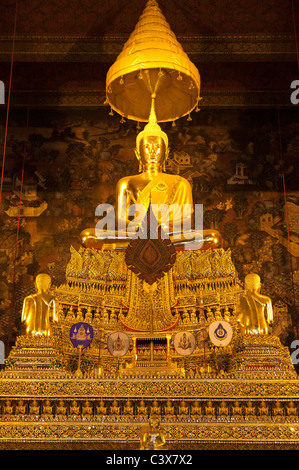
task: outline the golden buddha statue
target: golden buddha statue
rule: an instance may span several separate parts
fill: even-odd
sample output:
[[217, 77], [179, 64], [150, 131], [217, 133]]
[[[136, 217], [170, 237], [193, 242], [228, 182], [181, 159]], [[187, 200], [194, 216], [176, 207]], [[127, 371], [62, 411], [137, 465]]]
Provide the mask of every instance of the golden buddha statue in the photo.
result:
[[205, 415], [209, 418], [214, 417], [215, 415], [215, 407], [212, 403], [210, 398], [207, 403], [208, 404], [204, 406]]
[[47, 418], [51, 418], [53, 414], [53, 406], [51, 406], [51, 403], [49, 399], [47, 399], [44, 404], [43, 407], [43, 416]]
[[6, 399], [5, 404], [3, 408], [3, 414], [5, 415], [9, 415], [7, 416], [13, 415], [13, 406], [12, 408], [11, 401]]
[[191, 414], [192, 418], [198, 418], [202, 416], [202, 409], [197, 399], [191, 406]]
[[149, 425], [146, 425], [141, 431], [141, 437], [140, 450], [167, 450], [166, 438], [163, 432], [160, 427], [160, 423], [158, 419], [151, 419]]
[[276, 401], [275, 406], [273, 408], [273, 417], [283, 417], [284, 413], [284, 410], [280, 402], [278, 401]]
[[20, 416], [25, 416], [27, 414], [26, 411], [26, 405], [25, 405], [23, 400], [21, 399], [19, 399], [19, 400], [16, 407], [16, 414]]
[[174, 406], [172, 404], [169, 398], [168, 397], [167, 402], [164, 408], [164, 415], [167, 419], [172, 418], [175, 416]]
[[57, 405], [56, 410], [56, 416], [60, 419], [61, 419], [65, 418], [67, 411], [67, 407], [65, 405], [63, 399], [62, 401], [61, 399]]
[[107, 413], [107, 407], [105, 406], [103, 398], [101, 398], [101, 400], [98, 406], [96, 406], [96, 415], [97, 415], [101, 418], [103, 418]]
[[51, 284], [51, 279], [49, 275], [42, 273], [37, 276], [35, 282], [37, 292], [36, 294], [25, 297], [23, 304], [22, 316], [21, 319], [26, 323], [26, 334], [31, 334], [35, 336], [39, 335], [42, 336], [51, 336], [50, 316], [56, 323], [58, 320], [58, 301], [53, 295], [48, 292]]
[[218, 409], [218, 413], [219, 417], [228, 417], [229, 413], [228, 407], [223, 399]]
[[179, 407], [179, 416], [181, 417], [185, 416], [184, 417], [189, 415], [189, 408], [184, 399], [180, 402]]
[[70, 415], [73, 417], [79, 417], [81, 415], [80, 411], [80, 407], [75, 399], [74, 399], [71, 404], [70, 407]]
[[160, 416], [161, 412], [161, 410], [159, 405], [156, 399], [156, 397], [151, 407], [150, 408], [150, 413], [151, 417], [158, 416]]
[[[156, 220], [174, 245], [193, 242], [194, 249], [200, 248], [203, 244], [205, 248], [218, 246], [221, 238], [219, 232], [208, 230], [196, 232], [193, 227], [194, 223], [194, 210], [191, 186], [186, 179], [178, 175], [166, 174], [164, 170], [169, 151], [167, 134], [163, 132], [157, 123], [154, 108], [154, 98], [149, 121], [142, 132], [137, 135], [135, 152], [139, 165], [140, 174], [127, 176], [120, 179], [116, 187], [116, 211], [106, 215], [107, 229], [91, 228], [84, 230], [80, 235], [83, 246], [97, 248], [110, 246], [114, 248], [126, 248], [140, 226], [146, 215], [150, 205]], [[131, 217], [136, 215], [132, 208], [136, 209], [138, 216], [131, 221]], [[158, 206], [164, 207], [165, 211], [159, 211]], [[105, 225], [101, 223], [101, 228]]]
[[287, 404], [286, 409], [286, 416], [289, 418], [297, 418], [297, 408], [292, 400]]
[[128, 398], [126, 403], [124, 407], [124, 415], [130, 416], [133, 417], [134, 413], [134, 407], [133, 407], [131, 402], [129, 398]]
[[260, 405], [258, 407], [258, 413], [260, 417], [267, 418], [269, 417], [269, 408], [267, 404], [266, 404], [264, 400], [262, 400]]
[[245, 410], [245, 416], [248, 417], [255, 417], [256, 413], [256, 410], [251, 401], [250, 400], [246, 403]]
[[113, 416], [111, 417], [116, 418], [120, 416], [120, 406], [117, 405], [117, 402], [115, 397], [110, 408], [110, 416]]
[[138, 407], [137, 405], [137, 415], [140, 417], [146, 417], [148, 416], [148, 412], [147, 405], [146, 407], [143, 397], [140, 403]]
[[242, 408], [239, 403], [238, 400], [236, 400], [233, 405], [232, 408], [232, 416], [234, 417], [238, 417], [238, 418], [242, 416], [243, 414]]
[[93, 414], [93, 407], [89, 400], [86, 399], [82, 406], [82, 412], [84, 417], [91, 417]]
[[34, 399], [32, 403], [29, 406], [29, 413], [32, 417], [32, 415], [39, 416], [40, 411], [40, 407], [36, 399]]
[[259, 293], [261, 285], [259, 274], [251, 273], [245, 277], [245, 286], [246, 290], [245, 295], [241, 295], [238, 307], [239, 313], [237, 319], [240, 323], [243, 334], [268, 334], [268, 326], [273, 320], [273, 316], [272, 303], [270, 298]]

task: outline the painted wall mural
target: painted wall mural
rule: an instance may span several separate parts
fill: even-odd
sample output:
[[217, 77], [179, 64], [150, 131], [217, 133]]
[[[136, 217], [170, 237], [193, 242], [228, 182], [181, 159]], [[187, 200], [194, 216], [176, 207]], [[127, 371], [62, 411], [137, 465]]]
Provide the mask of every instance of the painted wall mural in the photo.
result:
[[[23, 297], [34, 290], [34, 278], [38, 272], [48, 272], [56, 286], [64, 281], [65, 268], [70, 257], [70, 246], [79, 247], [79, 235], [82, 230], [95, 224], [95, 208], [102, 202], [116, 203], [114, 194], [117, 181], [123, 176], [139, 172], [134, 153], [136, 134], [136, 123], [130, 122], [121, 125], [119, 116], [110, 116], [108, 108], [94, 109], [61, 109], [30, 110], [28, 129], [26, 125], [27, 110], [11, 110], [8, 134], [0, 218], [0, 339], [5, 340], [10, 326], [13, 339], [19, 331], [21, 306]], [[168, 134], [171, 148], [166, 171], [184, 176], [192, 184], [194, 202], [204, 204], [204, 228], [216, 228], [222, 233], [224, 249], [230, 247], [240, 281], [250, 272], [257, 272], [262, 278], [264, 293], [272, 298], [276, 315], [276, 333], [285, 341], [292, 334], [298, 322], [295, 303], [299, 301], [299, 194], [297, 187], [298, 173], [296, 166], [299, 150], [299, 125], [293, 110], [277, 110], [214, 109], [192, 114], [192, 122], [181, 118], [173, 128], [170, 123], [162, 126]], [[5, 116], [1, 115], [0, 134], [3, 141]], [[20, 187], [24, 162], [24, 184], [20, 206]], [[19, 210], [21, 216], [18, 237], [17, 228]]]

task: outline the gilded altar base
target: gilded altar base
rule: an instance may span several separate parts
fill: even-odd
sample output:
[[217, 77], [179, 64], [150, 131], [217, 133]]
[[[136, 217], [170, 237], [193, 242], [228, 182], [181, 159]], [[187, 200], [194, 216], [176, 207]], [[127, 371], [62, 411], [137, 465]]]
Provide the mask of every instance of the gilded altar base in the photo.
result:
[[[216, 378], [208, 374], [203, 377], [195, 379], [155, 379], [108, 378], [103, 379], [66, 377], [57, 379], [22, 379], [1, 377], [1, 412], [0, 449], [139, 449], [141, 428], [152, 417], [158, 417], [169, 448], [178, 450], [183, 449], [299, 449], [298, 393], [299, 389], [299, 380], [242, 380], [229, 377]], [[173, 408], [173, 413], [170, 417], [165, 411], [170, 402]]]
[[[170, 330], [151, 332], [130, 330], [123, 324], [134, 320], [141, 330], [144, 325], [143, 316], [147, 306], [143, 285], [127, 268], [121, 253], [82, 249], [78, 252], [74, 249], [67, 269], [66, 282], [54, 292], [59, 301], [58, 320], [52, 327], [52, 336], [47, 338], [24, 335], [19, 336], [0, 374], [0, 449], [139, 449], [141, 428], [153, 417], [158, 418], [169, 449], [180, 450], [205, 449], [299, 449], [299, 382], [287, 349], [273, 335], [239, 335], [236, 307], [239, 296], [243, 291], [230, 258], [230, 252], [221, 249], [201, 252], [180, 253], [173, 268], [158, 284], [155, 300], [155, 308], [167, 311], [171, 321], [175, 319], [175, 325]], [[91, 324], [94, 330], [94, 339], [89, 348], [83, 351], [81, 359], [82, 378], [75, 375], [78, 362], [78, 352], [70, 343], [69, 331], [73, 324], [81, 321]], [[208, 326], [215, 320], [228, 321], [233, 329], [233, 338], [227, 347], [217, 348], [210, 342], [207, 333]], [[127, 354], [121, 358], [114, 357], [108, 352], [107, 337], [116, 330], [128, 333], [131, 344]], [[188, 358], [177, 354], [173, 344], [173, 334], [185, 330], [193, 332], [197, 340], [195, 351]]]

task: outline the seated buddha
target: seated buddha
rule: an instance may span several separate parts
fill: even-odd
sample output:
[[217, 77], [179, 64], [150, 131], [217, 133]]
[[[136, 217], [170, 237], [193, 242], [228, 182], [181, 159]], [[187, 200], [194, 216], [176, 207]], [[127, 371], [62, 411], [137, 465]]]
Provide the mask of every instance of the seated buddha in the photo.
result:
[[148, 410], [143, 398], [142, 398], [139, 405], [137, 407], [137, 413], [138, 417], [140, 417], [147, 418], [148, 414]]
[[169, 418], [173, 418], [175, 416], [175, 412], [174, 407], [171, 402], [169, 398], [168, 398], [167, 402], [164, 408], [164, 416], [169, 419]]
[[240, 324], [242, 332], [246, 335], [251, 334], [268, 334], [269, 330], [268, 326], [273, 320], [273, 313], [271, 299], [268, 297], [259, 293], [261, 287], [261, 283], [259, 275], [254, 273], [250, 273], [245, 278], [245, 286], [246, 290], [245, 294], [241, 296], [239, 300], [237, 320]]
[[96, 406], [96, 415], [100, 417], [101, 418], [105, 417], [107, 413], [107, 407], [105, 405], [103, 398], [101, 398], [100, 404]]
[[11, 401], [6, 399], [5, 404], [3, 408], [3, 414], [5, 415], [9, 415], [9, 416], [13, 414], [13, 406], [11, 405]]
[[93, 414], [93, 407], [90, 401], [86, 399], [82, 406], [82, 412], [85, 417], [91, 417]]
[[43, 412], [43, 416], [47, 418], [51, 418], [53, 413], [53, 407], [49, 399], [47, 399], [43, 405], [43, 409], [42, 407]]
[[184, 416], [188, 416], [189, 414], [189, 408], [184, 399], [180, 402], [179, 407], [179, 415], [180, 417]]
[[287, 417], [292, 418], [293, 418], [297, 417], [297, 408], [292, 400], [287, 404], [286, 409], [286, 413]]
[[201, 406], [198, 401], [197, 399], [191, 406], [191, 414], [192, 418], [200, 418], [198, 417], [202, 416], [202, 410]]
[[205, 415], [210, 418], [215, 416], [215, 407], [212, 403], [210, 399], [209, 399], [207, 403], [208, 404], [204, 406]]
[[192, 249], [215, 247], [219, 244], [220, 235], [217, 231], [205, 230], [195, 231], [193, 226], [199, 227], [197, 212], [194, 213], [192, 190], [188, 180], [178, 175], [164, 173], [165, 165], [169, 151], [167, 134], [163, 132], [157, 122], [153, 111], [144, 130], [137, 135], [135, 152], [139, 165], [139, 174], [121, 178], [117, 184], [116, 191], [116, 212], [112, 207], [104, 209], [106, 205], [98, 206], [96, 216], [102, 216], [108, 211], [107, 215], [98, 222], [95, 229], [91, 228], [84, 230], [81, 234], [81, 241], [84, 246], [92, 248], [117, 248], [124, 249], [129, 244], [130, 240], [137, 232], [141, 233], [141, 224], [146, 216], [150, 205], [154, 215], [151, 221], [151, 231], [153, 221], [163, 228], [164, 238], [169, 238], [176, 245], [192, 243]]
[[110, 416], [114, 418], [118, 418], [120, 415], [120, 406], [117, 405], [117, 402], [115, 397], [110, 407]]
[[151, 417], [156, 416], [160, 416], [161, 410], [159, 405], [156, 399], [155, 399], [151, 407], [150, 408], [150, 413]]
[[250, 400], [246, 403], [245, 410], [245, 416], [248, 417], [254, 417], [256, 414], [256, 409], [255, 407]]
[[80, 406], [78, 404], [76, 400], [73, 400], [70, 406], [70, 415], [73, 417], [79, 417], [81, 414], [80, 410]]
[[39, 405], [36, 399], [34, 399], [32, 403], [29, 406], [29, 413], [32, 417], [34, 415], [39, 417], [40, 409]]
[[67, 411], [67, 407], [65, 405], [63, 400], [60, 400], [56, 408], [56, 415], [57, 417], [62, 419], [65, 418]]
[[134, 408], [131, 402], [128, 397], [126, 404], [124, 406], [124, 415], [130, 416], [133, 417], [134, 413]]

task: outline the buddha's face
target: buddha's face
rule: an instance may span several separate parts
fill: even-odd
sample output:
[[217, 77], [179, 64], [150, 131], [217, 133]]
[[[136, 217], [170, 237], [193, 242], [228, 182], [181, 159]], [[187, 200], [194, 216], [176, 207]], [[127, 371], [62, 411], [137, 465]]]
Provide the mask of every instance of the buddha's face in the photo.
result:
[[146, 136], [141, 139], [139, 147], [139, 157], [143, 166], [145, 167], [156, 166], [162, 166], [167, 156], [167, 149], [164, 140], [159, 136]]

